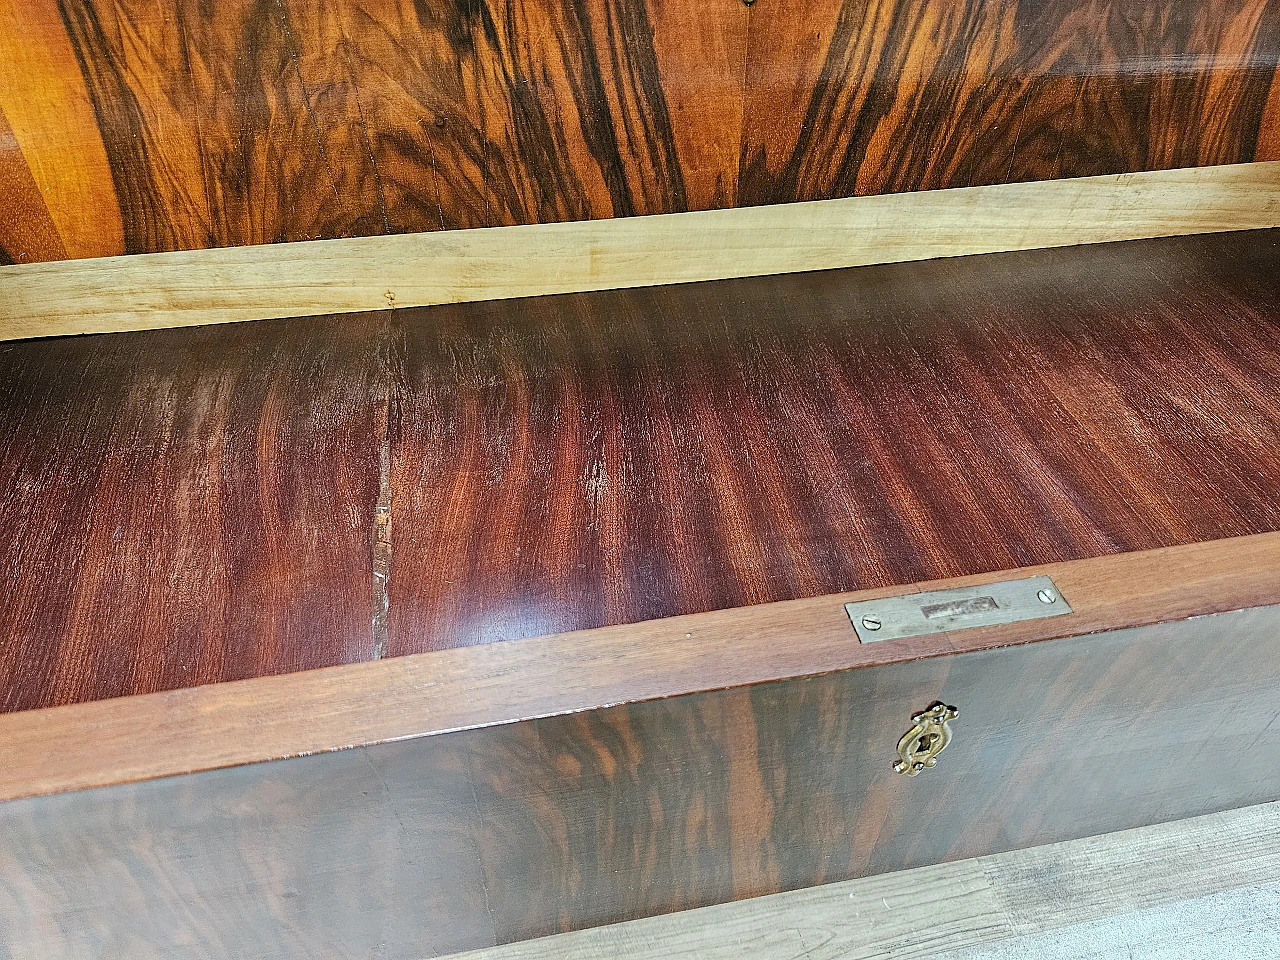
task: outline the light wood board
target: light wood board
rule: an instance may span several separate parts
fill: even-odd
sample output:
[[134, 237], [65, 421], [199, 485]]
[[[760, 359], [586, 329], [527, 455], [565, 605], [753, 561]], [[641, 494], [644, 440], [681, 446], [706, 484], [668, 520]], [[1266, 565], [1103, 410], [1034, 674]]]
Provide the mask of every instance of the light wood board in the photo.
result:
[[1086, 178], [965, 188], [623, 219], [425, 233], [40, 263], [0, 267], [0, 339], [180, 326], [699, 281], [1151, 237], [1280, 226], [1280, 161]]
[[[1251, 931], [1231, 919], [1255, 914], [1259, 896], [1274, 902], [1280, 877], [1280, 802], [966, 861], [938, 865], [607, 926], [457, 955], [468, 960], [580, 960], [624, 957], [633, 960], [795, 960], [867, 960], [871, 958], [973, 960], [1000, 957], [1128, 957], [1135, 946], [1150, 952], [1162, 937], [1184, 952], [1193, 944], [1198, 957], [1269, 955], [1240, 952]], [[1201, 914], [1215, 915], [1218, 923], [1204, 935], [1197, 935]], [[1243, 896], [1221, 897], [1225, 891], [1241, 891]]]

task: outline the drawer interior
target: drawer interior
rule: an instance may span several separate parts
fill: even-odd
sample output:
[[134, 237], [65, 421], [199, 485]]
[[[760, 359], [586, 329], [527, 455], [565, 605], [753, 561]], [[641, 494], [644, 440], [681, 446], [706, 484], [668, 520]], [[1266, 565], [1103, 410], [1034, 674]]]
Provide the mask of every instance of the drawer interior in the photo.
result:
[[1249, 231], [661, 287], [197, 328], [0, 344], [0, 580], [0, 706], [15, 711], [832, 593], [1280, 530], [1280, 252], [1276, 231]]

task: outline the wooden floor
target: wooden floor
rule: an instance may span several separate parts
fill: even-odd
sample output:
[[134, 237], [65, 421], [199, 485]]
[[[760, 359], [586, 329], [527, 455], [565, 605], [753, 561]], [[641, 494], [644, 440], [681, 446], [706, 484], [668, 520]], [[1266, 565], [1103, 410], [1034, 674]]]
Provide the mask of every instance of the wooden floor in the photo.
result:
[[616, 957], [632, 960], [800, 960], [869, 960], [883, 958], [927, 960], [1231, 960], [1280, 956], [1280, 802], [1177, 822], [639, 920], [459, 955], [470, 960], [583, 960]]
[[871, 267], [829, 272], [204, 328], [0, 344], [0, 706], [12, 711], [740, 606], [1280, 530], [1280, 233], [1257, 231]]

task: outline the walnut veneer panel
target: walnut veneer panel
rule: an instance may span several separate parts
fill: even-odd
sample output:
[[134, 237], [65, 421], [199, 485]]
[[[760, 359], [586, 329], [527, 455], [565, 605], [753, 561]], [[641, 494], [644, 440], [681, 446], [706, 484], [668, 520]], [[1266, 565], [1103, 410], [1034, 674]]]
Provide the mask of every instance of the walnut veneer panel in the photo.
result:
[[772, 1], [771, 16], [752, 16], [740, 190], [743, 203], [762, 203], [1160, 169], [1253, 159], [1280, 47], [1280, 4], [1245, 0], [1162, 0], [1153, 4], [1103, 0], [961, 0], [940, 4], [919, 0]]
[[938, 261], [793, 276], [246, 325], [4, 344], [0, 351], [0, 624], [4, 708], [30, 708], [506, 639], [1280, 529], [1280, 251], [1275, 233], [1257, 232]]
[[[1280, 798], [1280, 740], [1256, 734], [1274, 722], [1280, 670], [1276, 606], [1143, 627], [861, 669], [445, 734], [329, 754], [4, 803], [0, 815], [0, 921], [12, 956], [281, 957], [330, 953], [404, 960], [1189, 816]], [[935, 697], [960, 707], [952, 742], [935, 767], [912, 779], [892, 772], [896, 743], [915, 713]]]
[[63, 249], [14, 226], [32, 214], [24, 203], [0, 209], [4, 258], [15, 262], [375, 234], [649, 214], [756, 203], [1247, 161], [1272, 150], [1275, 120], [1263, 117], [1280, 50], [1280, 6], [1273, 0], [962, 0], [935, 5], [921, 0], [757, 0], [750, 9], [739, 0], [322, 0], [142, 3], [137, 0], [8, 0], [0, 9], [0, 102], [13, 131], [0, 139], [1, 166], [29, 165]]

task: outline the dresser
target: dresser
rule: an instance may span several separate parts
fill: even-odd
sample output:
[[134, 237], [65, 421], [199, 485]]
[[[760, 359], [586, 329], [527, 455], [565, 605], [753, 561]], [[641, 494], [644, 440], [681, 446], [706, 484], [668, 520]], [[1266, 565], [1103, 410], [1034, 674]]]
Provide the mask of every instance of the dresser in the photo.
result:
[[1280, 81], [1280, 8], [1266, 2], [1091, 5], [1077, 0], [697, 5], [649, 0], [172, 4], [38, 2], [0, 9], [0, 940], [11, 957], [425, 957], [1280, 800]]

